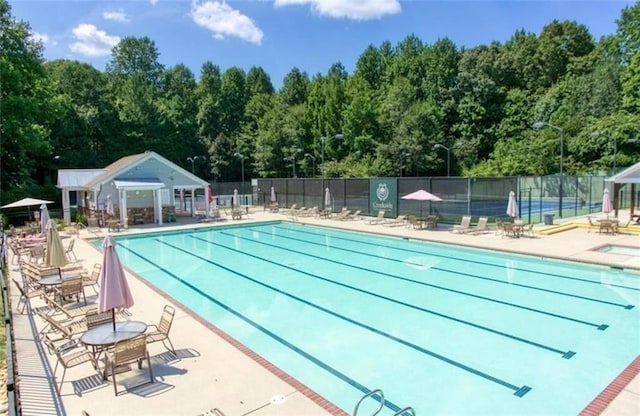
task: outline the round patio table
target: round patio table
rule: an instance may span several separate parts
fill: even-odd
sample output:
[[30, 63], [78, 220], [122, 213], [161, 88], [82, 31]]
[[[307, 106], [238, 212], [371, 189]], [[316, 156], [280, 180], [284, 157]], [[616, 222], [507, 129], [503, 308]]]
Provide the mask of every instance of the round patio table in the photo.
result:
[[102, 324], [87, 331], [81, 336], [80, 340], [83, 344], [95, 347], [107, 347], [112, 345], [119, 341], [128, 340], [144, 333], [147, 327], [146, 323], [139, 321], [126, 321], [122, 322], [116, 322], [114, 332], [112, 323]]

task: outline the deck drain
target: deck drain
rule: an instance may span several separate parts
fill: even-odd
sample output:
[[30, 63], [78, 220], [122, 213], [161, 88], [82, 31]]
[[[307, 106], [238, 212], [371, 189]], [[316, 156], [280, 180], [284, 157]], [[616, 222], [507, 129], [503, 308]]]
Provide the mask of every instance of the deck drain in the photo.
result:
[[271, 404], [275, 405], [279, 405], [284, 403], [285, 401], [286, 403], [286, 396], [282, 395], [276, 395], [271, 398]]

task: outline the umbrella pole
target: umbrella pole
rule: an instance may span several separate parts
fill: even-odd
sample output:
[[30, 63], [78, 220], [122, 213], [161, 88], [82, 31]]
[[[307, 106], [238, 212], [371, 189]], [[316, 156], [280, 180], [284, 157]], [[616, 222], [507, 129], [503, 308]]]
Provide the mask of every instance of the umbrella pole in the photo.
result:
[[112, 321], [113, 329], [114, 333], [116, 331], [115, 316], [115, 308], [112, 308]]

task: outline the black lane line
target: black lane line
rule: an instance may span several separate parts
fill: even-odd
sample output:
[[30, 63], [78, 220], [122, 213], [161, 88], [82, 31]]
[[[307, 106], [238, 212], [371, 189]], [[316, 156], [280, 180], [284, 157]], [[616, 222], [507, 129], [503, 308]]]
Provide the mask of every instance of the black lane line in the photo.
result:
[[[221, 233], [225, 235], [241, 238], [256, 243], [265, 245], [298, 254], [337, 264], [371, 273], [375, 275], [381, 275], [408, 282], [445, 291], [509, 306], [573, 322], [593, 327], [599, 330], [603, 330], [607, 329], [609, 325], [605, 324], [598, 324], [563, 315], [537, 309], [500, 300], [454, 289], [443, 286], [432, 284], [403, 277], [353, 264], [341, 262], [323, 257], [292, 249], [280, 247], [280, 246], [235, 235], [222, 232]], [[446, 273], [457, 273], [443, 269], [437, 269]], [[401, 260], [391, 259], [385, 258], [391, 261], [402, 262]], [[200, 237], [191, 236], [199, 240]], [[299, 242], [305, 240], [295, 240]], [[357, 253], [361, 255], [366, 253]]]
[[[163, 271], [166, 274], [218, 306], [242, 320], [301, 356], [310, 361], [322, 369], [364, 393], [369, 394], [372, 390], [359, 383], [345, 374], [332, 367], [313, 355], [300, 348], [269, 330], [238, 311], [207, 294], [194, 285], [181, 278], [155, 263], [131, 248], [120, 246], [134, 255]], [[385, 399], [385, 406], [397, 413], [401, 408], [392, 402]], [[202, 258], [184, 250], [177, 248], [181, 251], [197, 258]], [[240, 275], [225, 267], [212, 263], [213, 264], [235, 274]], [[175, 248], [174, 246], [156, 239], [155, 241], [165, 244]]]
[[[252, 278], [247, 275], [237, 272], [232, 269], [190, 252], [172, 244], [155, 239], [155, 241], [168, 246], [231, 273], [264, 287], [295, 300], [299, 302], [333, 316], [382, 336], [451, 365], [495, 383], [514, 391], [514, 395], [521, 397], [532, 389], [531, 387], [524, 385], [520, 387], [449, 358], [402, 339], [378, 329], [340, 314], [267, 284]], [[236, 250], [216, 243], [208, 242], [217, 246], [234, 251]], [[207, 242], [209, 241], [192, 235], [192, 238]]]
[[[632, 310], [633, 305], [626, 305], [599, 299], [548, 289], [517, 283], [512, 283], [501, 280], [463, 272], [459, 272], [435, 266], [431, 269], [462, 276], [466, 276], [477, 279], [490, 281], [511, 286], [523, 287], [529, 289], [551, 293], [569, 297], [581, 299], [593, 302], [605, 304]], [[342, 247], [331, 247], [334, 249], [353, 253], [376, 258], [382, 258], [378, 255]], [[279, 237], [322, 247], [326, 245], [325, 244], [288, 236], [279, 235]], [[405, 263], [405, 261], [387, 257], [383, 257], [384, 259], [400, 263]], [[267, 232], [250, 228], [246, 229], [265, 234], [267, 234]], [[412, 250], [402, 250], [404, 251], [413, 252]], [[236, 235], [227, 233], [227, 235]], [[422, 253], [423, 255], [429, 253]], [[414, 253], [420, 253], [416, 251]]]
[[[278, 266], [315, 279], [323, 281], [390, 302], [423, 312], [445, 319], [449, 320], [497, 335], [545, 350], [559, 354], [564, 358], [569, 359], [576, 354], [574, 351], [565, 351], [507, 333], [475, 323], [461, 319], [399, 300], [343, 283], [339, 282], [308, 272], [299, 270], [293, 267], [287, 266], [267, 258], [261, 257], [226, 246], [222, 244], [210, 241], [196, 236], [191, 237], [195, 239], [259, 260]], [[245, 239], [243, 236], [238, 238]]]
[[[635, 291], [640, 291], [640, 288], [616, 284], [610, 284], [592, 280], [568, 276], [554, 273], [533, 271], [525, 268], [514, 267], [513, 269], [526, 272], [569, 280], [573, 280], [585, 283], [622, 288]], [[461, 259], [451, 256], [402, 248], [393, 248], [391, 249], [402, 251], [419, 254], [428, 254], [437, 257], [445, 258], [468, 263], [480, 264], [504, 269], [505, 265], [498, 265], [477, 260], [473, 260]], [[379, 246], [378, 244], [340, 236], [330, 235], [332, 238], [367, 245]], [[273, 225], [273, 227], [288, 231], [292, 231], [317, 236], [317, 234], [299, 229], [284, 227], [276, 225]]]

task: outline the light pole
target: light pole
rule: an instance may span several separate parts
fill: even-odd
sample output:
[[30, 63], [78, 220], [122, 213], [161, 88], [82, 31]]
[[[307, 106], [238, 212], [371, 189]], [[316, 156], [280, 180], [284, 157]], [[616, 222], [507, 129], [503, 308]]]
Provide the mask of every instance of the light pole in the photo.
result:
[[321, 196], [323, 203], [322, 202], [323, 209], [325, 209], [324, 202], [324, 189], [325, 167], [325, 161], [324, 157], [325, 151], [325, 145], [327, 140], [336, 139], [342, 139], [344, 135], [340, 134], [335, 134], [334, 136], [328, 137], [322, 136], [320, 138], [322, 146], [322, 150], [321, 159], [322, 163], [321, 170]]
[[297, 148], [292, 154], [291, 158], [293, 169], [293, 178], [296, 178], [296, 156], [297, 154], [302, 152], [302, 150], [301, 148]]
[[191, 167], [192, 175], [194, 172], [194, 165], [196, 160], [202, 157], [200, 156], [195, 156], [191, 157], [187, 157], [187, 161], [191, 162]]
[[307, 157], [312, 159], [312, 176], [315, 177], [315, 166], [316, 158], [312, 155], [308, 153], [305, 153], [304, 157], [307, 158]]
[[616, 170], [616, 166], [617, 144], [617, 138], [615, 137], [610, 136], [600, 131], [596, 131], [589, 135], [593, 138], [601, 137], [601, 136], [613, 141], [614, 143], [613, 164], [613, 173], [615, 174]]
[[404, 176], [403, 175], [404, 161], [405, 158], [408, 158], [412, 156], [412, 153], [408, 152], [404, 153], [400, 156], [400, 177]]
[[438, 143], [434, 145], [434, 149], [442, 148], [446, 150], [447, 152], [447, 177], [450, 177], [450, 148], [443, 145], [439, 143]]
[[241, 153], [237, 152], [235, 152], [234, 155], [235, 157], [239, 157], [241, 160], [241, 181], [242, 179], [241, 186], [241, 191], [243, 195], [243, 197], [245, 196], [244, 189], [244, 157]]
[[560, 154], [559, 173], [560, 177], [559, 188], [559, 217], [562, 218], [563, 196], [563, 152], [564, 130], [560, 127], [556, 126], [547, 122], [539, 121], [534, 123], [533, 123], [532, 127], [538, 129], [549, 127], [556, 130], [560, 132]]

